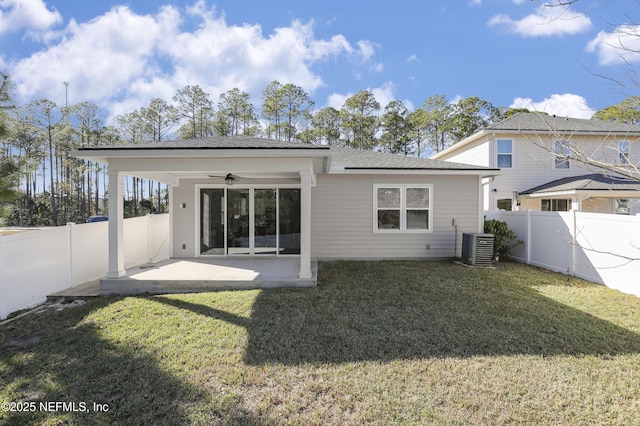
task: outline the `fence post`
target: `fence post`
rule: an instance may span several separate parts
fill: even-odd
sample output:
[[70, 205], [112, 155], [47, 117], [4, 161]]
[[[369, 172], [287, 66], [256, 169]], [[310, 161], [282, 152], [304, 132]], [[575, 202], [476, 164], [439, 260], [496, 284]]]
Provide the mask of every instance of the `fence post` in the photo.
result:
[[154, 221], [154, 215], [150, 214], [147, 215], [148, 222], [148, 226], [147, 231], [148, 235], [147, 242], [147, 258], [149, 263], [153, 262], [152, 261], [153, 253], [153, 243]]
[[526, 245], [526, 264], [530, 264], [531, 259], [532, 231], [531, 226], [532, 228], [531, 215], [531, 209], [528, 209], [526, 213], [527, 223], [526, 228], [527, 226]]
[[576, 276], [577, 252], [577, 214], [576, 210], [572, 210], [572, 227], [570, 228], [572, 233], [572, 256], [570, 270], [570, 275]]
[[74, 243], [73, 238], [74, 231], [73, 233], [75, 222], [67, 222], [67, 228], [69, 245], [68, 256], [69, 259], [68, 264], [68, 272], [69, 276], [68, 281], [69, 287], [73, 287], [75, 284], [74, 274], [73, 251], [73, 247]]

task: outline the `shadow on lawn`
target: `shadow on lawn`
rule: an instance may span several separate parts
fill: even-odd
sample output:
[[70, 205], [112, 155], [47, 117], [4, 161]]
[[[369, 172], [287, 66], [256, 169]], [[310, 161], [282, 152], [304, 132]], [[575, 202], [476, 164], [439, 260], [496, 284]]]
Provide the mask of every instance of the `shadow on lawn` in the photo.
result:
[[548, 356], [561, 355], [640, 353], [640, 335], [545, 297], [531, 287], [534, 283], [523, 280], [524, 284], [498, 270], [464, 268], [445, 263], [388, 262], [374, 263], [339, 262], [323, 265], [320, 287], [314, 289], [262, 291], [256, 300], [248, 327], [249, 339], [244, 360], [251, 364], [281, 363], [287, 365], [306, 363], [337, 363], [367, 360], [383, 361], [437, 357], [464, 357], [526, 354]]
[[[49, 311], [41, 314], [33, 314], [0, 329], [0, 382], [9, 387], [15, 402], [28, 402], [33, 401], [37, 404], [32, 412], [0, 412], [0, 424], [34, 424], [44, 422], [48, 424], [165, 424], [169, 425], [188, 424], [189, 420], [184, 410], [198, 395], [198, 391], [191, 385], [187, 384], [159, 368], [156, 360], [133, 345], [114, 344], [101, 337], [98, 325], [81, 322], [90, 312], [112, 303], [113, 299], [104, 299], [58, 313]], [[40, 403], [56, 402], [75, 403], [64, 406], [54, 405], [49, 412], [41, 408]], [[107, 404], [108, 412], [93, 411], [94, 403]], [[84, 412], [85, 406], [89, 412]]]

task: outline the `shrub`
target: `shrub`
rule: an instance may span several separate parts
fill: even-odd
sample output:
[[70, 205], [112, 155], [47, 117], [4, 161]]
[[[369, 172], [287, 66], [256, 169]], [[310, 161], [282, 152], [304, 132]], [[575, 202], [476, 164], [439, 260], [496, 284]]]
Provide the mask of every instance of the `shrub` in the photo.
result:
[[484, 226], [484, 232], [490, 234], [494, 234], [494, 257], [506, 257], [510, 255], [512, 249], [524, 243], [523, 241], [518, 239], [516, 235], [508, 226], [506, 222], [494, 219], [488, 220], [485, 219]]

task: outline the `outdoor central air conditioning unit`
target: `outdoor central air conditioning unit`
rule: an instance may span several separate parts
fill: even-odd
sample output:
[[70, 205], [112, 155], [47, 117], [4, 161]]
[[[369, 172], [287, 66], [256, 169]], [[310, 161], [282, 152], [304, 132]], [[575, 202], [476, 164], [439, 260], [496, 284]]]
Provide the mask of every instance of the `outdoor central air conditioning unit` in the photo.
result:
[[469, 265], [480, 266], [488, 266], [492, 265], [494, 256], [494, 235], [490, 234], [472, 233], [463, 233], [462, 250], [462, 262]]

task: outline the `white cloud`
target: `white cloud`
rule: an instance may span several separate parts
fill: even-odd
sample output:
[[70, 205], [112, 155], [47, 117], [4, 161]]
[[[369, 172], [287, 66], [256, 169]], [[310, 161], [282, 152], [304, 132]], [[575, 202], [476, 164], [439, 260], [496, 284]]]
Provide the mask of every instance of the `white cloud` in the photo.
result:
[[414, 62], [418, 61], [417, 55], [415, 54], [413, 54], [406, 58], [407, 63], [408, 62]]
[[15, 64], [11, 73], [15, 76], [18, 92], [24, 100], [36, 97], [50, 98], [64, 80], [70, 82], [73, 92], [82, 94], [82, 100], [103, 101], [125, 95], [138, 80], [151, 80], [160, 71], [153, 59], [154, 53], [163, 40], [168, 40], [177, 32], [180, 21], [177, 11], [170, 7], [165, 7], [155, 16], [137, 15], [125, 6], [118, 6], [107, 13], [87, 23], [78, 24], [72, 20], [63, 32], [59, 34], [59, 42]]
[[596, 111], [589, 107], [586, 100], [581, 96], [574, 94], [566, 93], [564, 94], [554, 94], [544, 100], [536, 102], [529, 98], [515, 98], [513, 102], [510, 106], [512, 108], [525, 108], [531, 111], [543, 112], [560, 116], [566, 117], [590, 119]]
[[362, 40], [357, 42], [358, 48], [364, 62], [365, 62], [371, 59], [375, 52], [376, 48], [375, 44], [367, 40]]
[[374, 63], [370, 68], [371, 71], [376, 72], [382, 72], [384, 69], [384, 64], [382, 63]]
[[[379, 115], [383, 113], [386, 106], [392, 101], [397, 99], [394, 93], [396, 89], [394, 83], [389, 81], [384, 83], [380, 86], [375, 88], [367, 88], [366, 90], [370, 91], [374, 96], [376, 100], [380, 105]], [[326, 105], [334, 108], [340, 110], [347, 99], [355, 94], [350, 92], [345, 94], [334, 93], [328, 96]], [[415, 105], [409, 100], [403, 100], [402, 102], [409, 111], [413, 110]]]
[[473, 7], [474, 6], [480, 6], [482, 4], [482, 0], [469, 0], [468, 4]]
[[[187, 85], [199, 85], [216, 101], [219, 94], [236, 87], [251, 94], [253, 99], [258, 99], [269, 82], [277, 80], [284, 84], [292, 82], [311, 93], [325, 83], [312, 67], [317, 63], [340, 56], [368, 62], [375, 54], [376, 46], [368, 41], [358, 41], [354, 47], [344, 36], [339, 34], [327, 39], [319, 39], [313, 33], [313, 21], [305, 24], [294, 20], [289, 26], [277, 28], [270, 34], [264, 35], [259, 24], [229, 25], [222, 14], [199, 0], [184, 12], [174, 6], [164, 6], [156, 14], [140, 15], [125, 6], [117, 6], [105, 14], [83, 23], [70, 22], [66, 28], [55, 35], [45, 49], [10, 65], [10, 72], [15, 78], [17, 94], [24, 103], [37, 98], [47, 98], [61, 103], [62, 81], [70, 82], [70, 102], [94, 101], [110, 111], [111, 115], [129, 112], [147, 104], [155, 96], [170, 101], [177, 90]], [[196, 30], [185, 30], [181, 28], [187, 17], [196, 21]]]
[[591, 28], [592, 22], [586, 15], [575, 12], [570, 7], [560, 8], [539, 6], [534, 13], [527, 16], [519, 20], [514, 20], [510, 16], [502, 14], [493, 16], [487, 24], [492, 27], [503, 27], [506, 31], [527, 37], [571, 35], [584, 32]]
[[62, 17], [55, 9], [49, 10], [42, 0], [0, 0], [0, 34], [21, 29], [34, 30], [44, 30], [62, 22]]
[[597, 35], [587, 46], [587, 51], [598, 54], [600, 64], [605, 65], [610, 65], [620, 63], [636, 62], [640, 61], [640, 25], [621, 25], [612, 32], [601, 31]]

